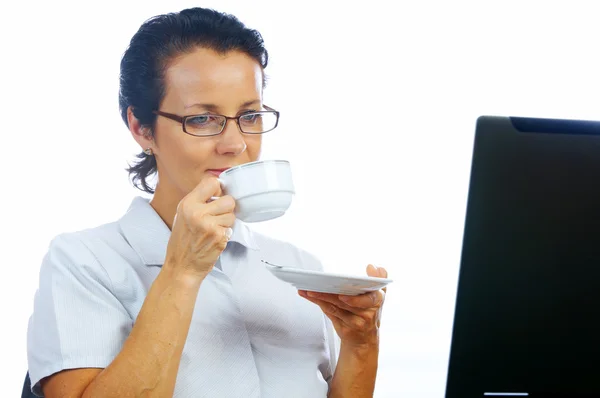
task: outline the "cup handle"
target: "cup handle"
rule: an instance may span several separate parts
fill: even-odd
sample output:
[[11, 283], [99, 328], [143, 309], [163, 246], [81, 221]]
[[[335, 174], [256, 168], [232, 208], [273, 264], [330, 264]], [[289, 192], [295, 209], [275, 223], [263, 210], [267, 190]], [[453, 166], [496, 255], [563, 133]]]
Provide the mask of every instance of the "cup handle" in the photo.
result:
[[[223, 179], [217, 178], [220, 184], [223, 189], [225, 188], [225, 183]], [[213, 196], [209, 199], [208, 203], [209, 202], [211, 202], [220, 198], [221, 197]]]

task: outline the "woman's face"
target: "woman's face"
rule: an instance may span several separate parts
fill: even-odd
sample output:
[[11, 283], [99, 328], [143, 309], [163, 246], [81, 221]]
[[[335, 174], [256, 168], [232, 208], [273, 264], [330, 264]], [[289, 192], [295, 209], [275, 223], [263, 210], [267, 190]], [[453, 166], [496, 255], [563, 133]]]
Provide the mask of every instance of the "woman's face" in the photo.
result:
[[[263, 73], [260, 65], [246, 54], [236, 51], [221, 55], [211, 50], [200, 48], [192, 52], [181, 56], [171, 62], [165, 74], [165, 82], [166, 94], [158, 110], [182, 116], [209, 113], [233, 117], [249, 111], [260, 111], [262, 104]], [[261, 135], [250, 135], [241, 133], [236, 122], [229, 119], [221, 135], [202, 137], [192, 136], [183, 132], [181, 123], [172, 120], [165, 117], [158, 116], [156, 121], [153, 142], [148, 142], [147, 146], [138, 140], [144, 149], [151, 147], [156, 157], [159, 177], [156, 193], [167, 191], [181, 197], [187, 195], [204, 177], [218, 175], [219, 171], [236, 165], [258, 160], [261, 147]]]

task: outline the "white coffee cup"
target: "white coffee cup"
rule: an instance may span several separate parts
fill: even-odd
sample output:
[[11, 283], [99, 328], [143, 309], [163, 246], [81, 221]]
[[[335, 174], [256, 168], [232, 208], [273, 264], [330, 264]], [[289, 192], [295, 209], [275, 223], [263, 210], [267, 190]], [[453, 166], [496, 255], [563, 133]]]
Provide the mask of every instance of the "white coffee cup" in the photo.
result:
[[247, 163], [226, 170], [220, 174], [219, 179], [224, 193], [233, 197], [236, 202], [235, 214], [238, 219], [245, 222], [258, 222], [270, 220], [284, 215], [290, 206], [295, 192], [292, 179], [290, 163], [285, 160], [266, 160]]

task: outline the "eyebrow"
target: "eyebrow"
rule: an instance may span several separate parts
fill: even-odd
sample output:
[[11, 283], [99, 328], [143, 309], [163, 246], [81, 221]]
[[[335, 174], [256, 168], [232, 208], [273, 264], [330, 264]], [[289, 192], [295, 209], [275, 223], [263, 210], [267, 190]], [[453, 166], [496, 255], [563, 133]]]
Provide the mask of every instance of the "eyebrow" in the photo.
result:
[[[189, 105], [188, 105], [183, 108], [186, 109], [193, 107], [201, 107], [210, 110], [215, 110], [219, 108], [219, 106], [214, 104], [206, 103], [205, 104], [201, 103], [197, 103]], [[247, 101], [243, 103], [238, 107], [242, 108], [257, 104], [261, 104], [259, 99], [254, 99], [256, 100], [254, 100]]]

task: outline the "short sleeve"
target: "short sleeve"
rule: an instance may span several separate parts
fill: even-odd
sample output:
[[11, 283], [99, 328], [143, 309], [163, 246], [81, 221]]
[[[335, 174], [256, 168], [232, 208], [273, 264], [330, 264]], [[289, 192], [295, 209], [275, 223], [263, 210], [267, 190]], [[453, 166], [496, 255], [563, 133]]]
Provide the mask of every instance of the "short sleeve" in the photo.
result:
[[[325, 334], [329, 355], [329, 360], [328, 362], [329, 366], [328, 371], [324, 373], [324, 377], [330, 388], [336, 368], [340, 350], [341, 342], [330, 319], [324, 314], [323, 314], [325, 326]], [[316, 256], [309, 252], [302, 251], [303, 261], [299, 262], [307, 269], [324, 271], [324, 267], [321, 261]]]
[[325, 320], [326, 338], [327, 343], [328, 347], [329, 357], [330, 372], [326, 378], [326, 381], [330, 388], [337, 365], [338, 355], [339, 357], [340, 342], [339, 338], [331, 321], [324, 315]]
[[119, 352], [133, 325], [133, 321], [113, 292], [109, 276], [91, 251], [75, 233], [57, 236], [51, 243], [49, 249], [43, 260], [40, 271], [39, 287], [35, 295], [33, 313], [29, 320], [27, 336], [28, 366], [33, 392], [42, 397], [39, 381], [61, 370], [79, 368], [106, 368]]

